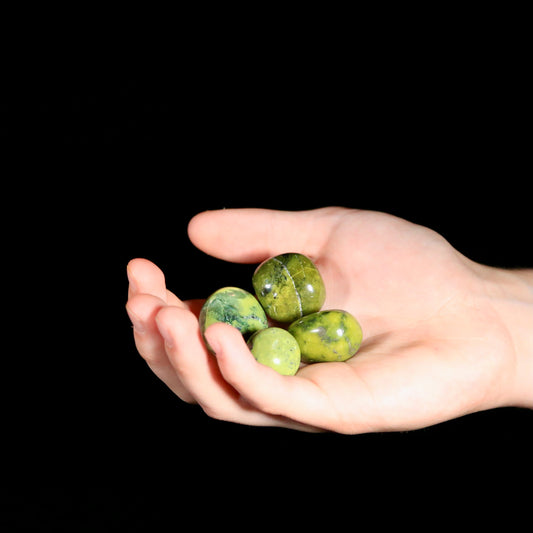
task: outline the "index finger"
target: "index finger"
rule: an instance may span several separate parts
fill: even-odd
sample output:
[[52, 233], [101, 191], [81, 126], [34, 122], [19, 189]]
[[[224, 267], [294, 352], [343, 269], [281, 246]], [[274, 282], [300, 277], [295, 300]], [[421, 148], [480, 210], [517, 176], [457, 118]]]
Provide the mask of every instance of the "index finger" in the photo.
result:
[[321, 429], [327, 429], [332, 415], [328, 399], [322, 390], [312, 382], [298, 376], [282, 376], [275, 371], [257, 362], [247, 348], [239, 332], [227, 324], [217, 323], [210, 326], [206, 332], [210, 344], [215, 351], [217, 362], [224, 379], [244, 397], [248, 403], [261, 412], [271, 416], [280, 416], [310, 431]]

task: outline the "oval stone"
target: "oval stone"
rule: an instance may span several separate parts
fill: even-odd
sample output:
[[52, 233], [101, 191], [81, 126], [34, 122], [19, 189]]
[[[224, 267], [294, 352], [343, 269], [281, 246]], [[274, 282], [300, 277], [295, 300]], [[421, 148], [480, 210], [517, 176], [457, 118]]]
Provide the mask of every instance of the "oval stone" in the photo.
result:
[[242, 289], [235, 287], [225, 287], [216, 291], [207, 299], [202, 308], [199, 317], [200, 329], [205, 342], [210, 351], [213, 351], [205, 339], [204, 332], [212, 324], [218, 322], [223, 322], [231, 325], [239, 330], [246, 339], [251, 335], [257, 331], [268, 327], [267, 317], [259, 302], [251, 293]]
[[270, 258], [259, 265], [253, 276], [252, 283], [257, 297], [270, 318], [279, 322], [291, 322], [298, 318], [320, 310], [325, 300], [326, 293], [324, 283], [319, 271], [312, 261], [303, 254], [295, 253], [286, 253]]
[[276, 327], [272, 327], [258, 331], [253, 334], [248, 341], [248, 346], [257, 361], [275, 370], [282, 375], [294, 375], [299, 368], [300, 362], [300, 349], [297, 341], [287, 330]]
[[300, 347], [302, 361], [309, 363], [324, 362], [345, 361], [353, 356], [359, 349], [362, 339], [362, 331], [358, 322], [350, 313], [340, 310], [328, 310], [311, 314], [298, 319], [289, 326], [288, 330], [296, 339]]

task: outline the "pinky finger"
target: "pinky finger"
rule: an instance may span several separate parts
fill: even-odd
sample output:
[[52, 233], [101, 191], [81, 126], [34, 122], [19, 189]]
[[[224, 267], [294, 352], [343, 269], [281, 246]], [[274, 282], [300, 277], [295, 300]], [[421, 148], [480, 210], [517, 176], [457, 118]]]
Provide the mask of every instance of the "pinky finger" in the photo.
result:
[[162, 381], [182, 400], [189, 403], [194, 403], [194, 398], [183, 385], [170, 362], [166, 354], [163, 340], [158, 330], [155, 320], [156, 314], [166, 305], [162, 300], [150, 294], [139, 294], [129, 299], [126, 309], [134, 326], [134, 339], [138, 351], [155, 375]]

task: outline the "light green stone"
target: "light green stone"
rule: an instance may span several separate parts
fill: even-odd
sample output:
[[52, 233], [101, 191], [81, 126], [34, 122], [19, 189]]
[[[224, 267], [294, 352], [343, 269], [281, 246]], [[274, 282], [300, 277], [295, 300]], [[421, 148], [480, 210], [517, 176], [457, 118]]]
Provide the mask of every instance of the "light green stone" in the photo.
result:
[[286, 330], [276, 327], [269, 327], [271, 328], [261, 330], [253, 334], [248, 341], [248, 346], [256, 359], [260, 363], [270, 367], [283, 375], [294, 375], [298, 370], [300, 363], [300, 351], [298, 343], [292, 335]]
[[[219, 322], [223, 322], [231, 325], [239, 330], [247, 340], [250, 335], [257, 331], [268, 327], [267, 318], [263, 309], [255, 297], [249, 292], [239, 288], [233, 287], [225, 287], [216, 291], [207, 299], [202, 308], [199, 316], [199, 320], [201, 332], [205, 339], [204, 333], [207, 328], [214, 323]], [[206, 341], [207, 347], [212, 351], [209, 346]]]
[[328, 310], [311, 314], [298, 319], [289, 326], [288, 330], [297, 341], [300, 347], [302, 361], [309, 363], [324, 362], [345, 361], [353, 356], [359, 349], [363, 336], [361, 328], [356, 319], [349, 312], [338, 310]]
[[326, 295], [324, 282], [317, 268], [309, 258], [299, 253], [286, 253], [271, 258], [259, 265], [253, 276], [252, 282], [256, 295], [267, 314], [271, 319], [281, 322], [291, 322], [307, 314], [319, 311], [325, 300]]

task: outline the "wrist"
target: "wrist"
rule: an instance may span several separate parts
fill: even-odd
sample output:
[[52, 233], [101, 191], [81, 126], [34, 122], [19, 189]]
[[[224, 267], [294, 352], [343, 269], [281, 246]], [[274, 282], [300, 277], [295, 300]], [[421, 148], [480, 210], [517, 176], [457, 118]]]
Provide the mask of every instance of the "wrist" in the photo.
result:
[[514, 270], [492, 269], [492, 287], [491, 294], [493, 306], [500, 317], [511, 342], [513, 350], [513, 356], [510, 362], [511, 367], [510, 378], [505, 396], [505, 405], [533, 408], [533, 270]]

